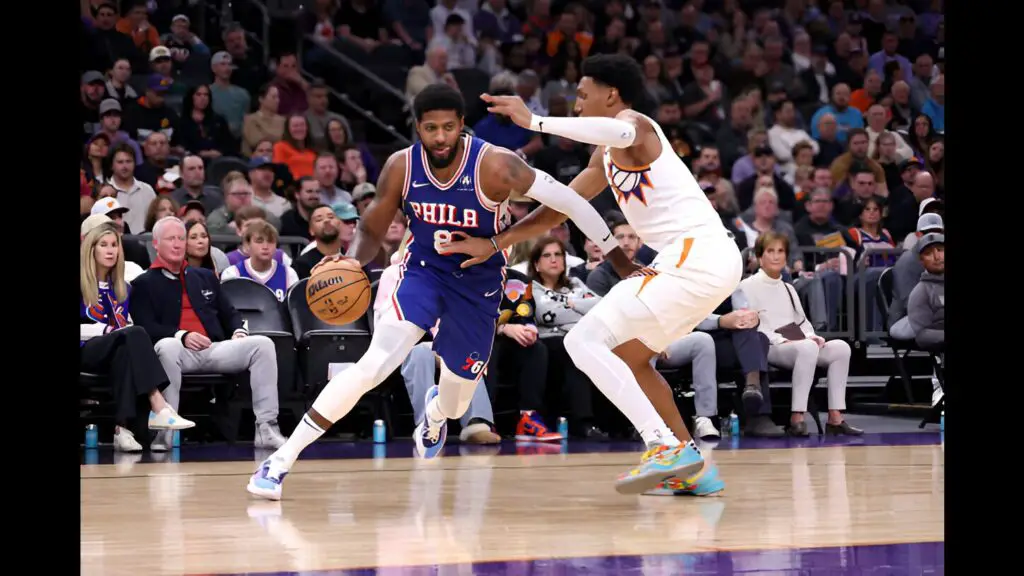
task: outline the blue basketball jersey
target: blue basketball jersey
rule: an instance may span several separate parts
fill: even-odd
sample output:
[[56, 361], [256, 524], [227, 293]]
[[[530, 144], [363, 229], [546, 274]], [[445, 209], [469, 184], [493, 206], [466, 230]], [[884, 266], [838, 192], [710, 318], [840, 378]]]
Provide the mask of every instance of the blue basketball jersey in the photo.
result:
[[249, 267], [250, 260], [248, 258], [234, 265], [241, 278], [248, 278], [262, 284], [271, 290], [280, 301], [284, 301], [287, 290], [287, 267], [280, 263], [276, 259], [271, 262], [274, 270], [270, 278], [265, 283], [253, 274]]
[[430, 170], [426, 152], [419, 142], [406, 149], [406, 169], [403, 193], [403, 210], [409, 219], [410, 238], [405, 256], [399, 267], [399, 280], [392, 295], [393, 308], [399, 320], [408, 321], [427, 331], [440, 321], [432, 348], [447, 368], [461, 377], [476, 380], [482, 375], [488, 361], [494, 338], [505, 277], [506, 253], [495, 254], [485, 262], [465, 269], [459, 267], [468, 257], [461, 254], [442, 255], [438, 253], [437, 244], [450, 240], [452, 232], [459, 231], [469, 236], [488, 238], [503, 230], [511, 222], [506, 202], [496, 203], [486, 198], [480, 188], [480, 163], [490, 144], [468, 135], [462, 135], [463, 152], [453, 177], [446, 183], [438, 181]]
[[409, 218], [411, 239], [408, 248], [408, 261], [414, 261], [447, 273], [463, 273], [467, 276], [497, 274], [507, 264], [507, 254], [499, 252], [483, 263], [465, 270], [460, 269], [460, 264], [469, 257], [462, 254], [441, 255], [437, 250], [437, 244], [450, 240], [452, 232], [459, 231], [469, 236], [489, 238], [497, 234], [510, 224], [507, 202], [497, 203], [487, 199], [480, 188], [479, 172], [481, 161], [490, 144], [465, 133], [462, 137], [464, 152], [452, 179], [446, 183], [440, 182], [431, 171], [426, 151], [419, 142], [407, 149], [405, 184], [403, 198], [403, 211]]

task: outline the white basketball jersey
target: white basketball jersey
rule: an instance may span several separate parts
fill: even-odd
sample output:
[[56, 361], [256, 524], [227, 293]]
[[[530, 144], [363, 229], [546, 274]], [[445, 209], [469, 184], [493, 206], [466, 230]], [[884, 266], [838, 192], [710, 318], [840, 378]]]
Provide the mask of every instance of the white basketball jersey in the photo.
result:
[[613, 162], [608, 146], [603, 152], [603, 164], [606, 177], [616, 197], [619, 208], [644, 243], [658, 251], [686, 236], [695, 236], [724, 231], [724, 226], [716, 210], [682, 160], [676, 155], [672, 146], [657, 123], [648, 117], [640, 115], [649, 122], [656, 132], [662, 144], [661, 154], [652, 164], [639, 167], [621, 166]]

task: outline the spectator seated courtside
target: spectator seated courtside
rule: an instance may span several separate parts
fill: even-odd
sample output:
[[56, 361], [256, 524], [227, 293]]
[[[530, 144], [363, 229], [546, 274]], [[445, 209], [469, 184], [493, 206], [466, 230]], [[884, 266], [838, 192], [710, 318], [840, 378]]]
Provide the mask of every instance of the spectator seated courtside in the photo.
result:
[[221, 293], [220, 283], [212, 272], [206, 269], [187, 266], [185, 259], [186, 240], [184, 224], [174, 216], [159, 220], [154, 228], [153, 240], [158, 255], [151, 269], [135, 280], [131, 311], [139, 325], [145, 328], [155, 345], [156, 352], [170, 381], [165, 394], [169, 404], [176, 408], [179, 402], [182, 375], [192, 373], [234, 374], [243, 371], [249, 372], [256, 426], [254, 445], [259, 448], [279, 448], [285, 441], [277, 426], [278, 409], [277, 362], [274, 344], [266, 336], [249, 336], [243, 325], [241, 316]]
[[[80, 348], [82, 370], [93, 373], [107, 374], [111, 383], [115, 407], [114, 450], [120, 452], [138, 452], [144, 450], [131, 430], [130, 421], [137, 421], [137, 405], [145, 401], [149, 407], [148, 428], [152, 430], [179, 430], [194, 427], [194, 422], [181, 417], [160, 392], [170, 383], [153, 350], [149, 336], [143, 328], [133, 325], [129, 310], [129, 287], [124, 277], [124, 257], [117, 228], [113, 222], [108, 221], [92, 228], [85, 234], [80, 249]], [[155, 451], [166, 451], [170, 445], [159, 440], [150, 447]]]
[[277, 260], [276, 254], [280, 252], [277, 246], [278, 235], [276, 230], [267, 222], [260, 220], [253, 220], [243, 230], [243, 248], [249, 257], [226, 269], [221, 276], [221, 282], [234, 278], [247, 278], [266, 286], [277, 298], [282, 303], [289, 289], [300, 280], [292, 268]]
[[911, 291], [908, 303], [908, 319], [915, 341], [922, 349], [934, 352], [944, 352], [944, 234], [926, 234], [916, 243], [915, 250], [924, 268], [919, 282]]
[[828, 403], [829, 413], [826, 433], [836, 435], [860, 435], [864, 432], [849, 425], [844, 419], [846, 385], [849, 371], [850, 347], [844, 340], [827, 341], [815, 333], [805, 314], [795, 289], [781, 279], [789, 250], [789, 242], [786, 236], [768, 231], [757, 240], [755, 251], [761, 270], [741, 282], [740, 287], [751, 308], [759, 311], [759, 329], [770, 341], [768, 356], [769, 363], [792, 370], [792, 412], [788, 432], [792, 436], [804, 437], [809, 435], [804, 419], [817, 365], [828, 368]]
[[595, 425], [591, 395], [592, 383], [575, 364], [565, 349], [563, 341], [565, 336], [588, 311], [600, 301], [599, 297], [577, 278], [567, 276], [567, 244], [551, 235], [538, 239], [531, 252], [528, 275], [532, 283], [531, 287], [536, 307], [535, 314], [539, 340], [548, 350], [549, 368], [562, 372], [561, 380], [567, 400], [569, 431], [573, 436], [584, 439], [603, 441], [608, 440], [608, 435]]

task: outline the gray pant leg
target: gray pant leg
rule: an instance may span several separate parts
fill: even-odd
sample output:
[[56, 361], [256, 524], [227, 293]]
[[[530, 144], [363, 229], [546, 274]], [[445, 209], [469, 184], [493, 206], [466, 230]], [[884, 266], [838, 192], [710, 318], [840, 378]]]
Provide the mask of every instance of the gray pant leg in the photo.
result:
[[911, 325], [909, 321], [909, 317], [905, 316], [893, 324], [889, 331], [890, 336], [895, 339], [902, 340], [914, 340], [915, 336]]
[[431, 343], [421, 343], [413, 347], [401, 366], [401, 374], [405, 383], [414, 412], [415, 423], [423, 421], [425, 409], [425, 396], [429, 388], [434, 385], [435, 381], [436, 368], [435, 357], [431, 349]]
[[465, 414], [459, 419], [463, 427], [469, 426], [470, 419], [478, 418], [484, 420], [490, 423], [494, 422], [493, 410], [488, 393], [484, 378], [480, 378], [468, 408]]
[[689, 363], [693, 363], [693, 386], [696, 415], [701, 416], [712, 417], [717, 415], [717, 363], [713, 338], [705, 332], [693, 332], [670, 344], [665, 351], [669, 357], [661, 361], [662, 365], [671, 368], [678, 368]]
[[186, 350], [180, 340], [172, 337], [162, 339], [156, 343], [154, 348], [160, 362], [169, 380], [169, 384], [162, 392], [166, 402], [175, 410], [179, 409], [182, 372], [182, 359]]
[[193, 373], [202, 372], [222, 374], [230, 374], [249, 371], [253, 409], [257, 425], [277, 420], [278, 412], [278, 391], [277, 387], [278, 371], [275, 347], [268, 337], [255, 335], [243, 338], [217, 342], [205, 350], [197, 352], [183, 348], [180, 357], [180, 373]]
[[812, 324], [818, 330], [828, 327], [829, 316], [826, 304], [826, 299], [823, 281], [817, 275], [809, 279], [802, 278], [794, 283], [799, 295], [807, 298], [808, 306], [807, 313]]

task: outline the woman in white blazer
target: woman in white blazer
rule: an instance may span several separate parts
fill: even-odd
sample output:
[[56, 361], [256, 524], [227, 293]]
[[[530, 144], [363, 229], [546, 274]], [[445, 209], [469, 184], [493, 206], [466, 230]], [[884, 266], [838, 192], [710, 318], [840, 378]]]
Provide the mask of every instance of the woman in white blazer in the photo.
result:
[[788, 433], [793, 436], [808, 436], [805, 415], [816, 367], [827, 367], [828, 389], [828, 422], [825, 433], [832, 435], [861, 435], [863, 431], [848, 425], [843, 417], [851, 351], [848, 343], [842, 340], [827, 341], [816, 334], [807, 318], [795, 289], [781, 279], [790, 248], [787, 236], [770, 231], [760, 236], [755, 243], [755, 252], [761, 269], [741, 282], [740, 287], [751, 308], [758, 311], [760, 322], [758, 329], [769, 338], [768, 362], [793, 371], [791, 417]]

